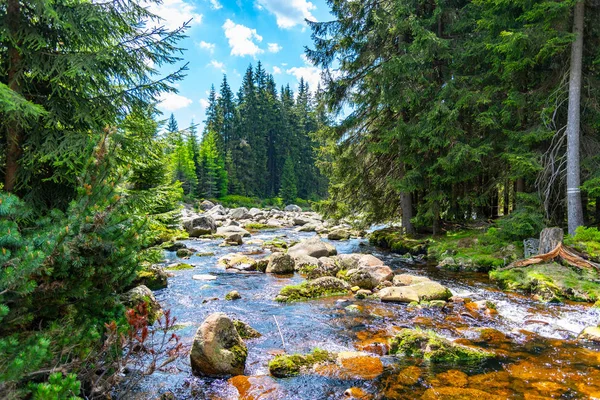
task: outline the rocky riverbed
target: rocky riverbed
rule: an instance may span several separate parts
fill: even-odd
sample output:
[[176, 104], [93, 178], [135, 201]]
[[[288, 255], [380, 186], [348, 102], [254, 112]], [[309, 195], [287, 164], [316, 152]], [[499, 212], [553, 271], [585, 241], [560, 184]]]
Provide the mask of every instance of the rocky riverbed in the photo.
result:
[[[234, 209], [205, 204], [204, 214], [185, 209], [183, 223], [192, 238], [167, 246], [161, 270], [170, 275], [167, 287], [154, 291], [155, 299], [178, 319], [175, 330], [191, 351], [200, 326], [209, 316], [235, 337], [218, 345], [234, 347], [245, 345], [245, 362], [241, 369], [237, 357], [230, 377], [217, 372], [206, 374], [185, 356], [169, 368], [144, 379], [137, 389], [138, 398], [259, 399], [328, 399], [351, 398], [375, 399], [568, 398], [600, 398], [600, 347], [592, 340], [577, 337], [587, 327], [598, 325], [600, 310], [581, 304], [546, 304], [516, 293], [504, 293], [482, 273], [440, 269], [420, 258], [409, 258], [370, 246], [362, 233], [291, 206], [285, 211]], [[239, 332], [221, 320], [223, 316], [244, 322], [260, 334], [238, 341]]]

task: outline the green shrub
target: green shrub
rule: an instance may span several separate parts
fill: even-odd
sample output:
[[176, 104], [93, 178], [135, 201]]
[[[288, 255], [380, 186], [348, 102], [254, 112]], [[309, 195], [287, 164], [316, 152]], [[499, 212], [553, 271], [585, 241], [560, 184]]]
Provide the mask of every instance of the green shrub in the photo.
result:
[[541, 231], [545, 226], [544, 221], [543, 208], [537, 196], [531, 194], [517, 193], [517, 206], [513, 213], [496, 221], [497, 231], [491, 232], [500, 240], [506, 242], [521, 241], [527, 238], [533, 237], [537, 237]]

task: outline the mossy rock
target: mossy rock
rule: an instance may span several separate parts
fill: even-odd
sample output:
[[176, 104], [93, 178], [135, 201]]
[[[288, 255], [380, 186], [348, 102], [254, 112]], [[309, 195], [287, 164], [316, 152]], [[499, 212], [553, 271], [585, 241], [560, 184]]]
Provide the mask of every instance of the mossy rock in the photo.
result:
[[543, 301], [560, 301], [565, 299], [586, 302], [594, 302], [600, 299], [600, 276], [597, 271], [589, 269], [577, 269], [561, 265], [557, 263], [531, 265], [523, 268], [513, 268], [505, 270], [498, 270], [490, 272], [490, 278], [499, 283], [505, 290], [518, 290], [533, 294]]
[[161, 267], [157, 266], [149, 266], [137, 272], [136, 278], [133, 283], [133, 286], [143, 285], [147, 287], [152, 290], [157, 290], [162, 289], [167, 287], [168, 283], [168, 277], [165, 271]]
[[370, 244], [390, 250], [395, 253], [404, 254], [408, 253], [414, 256], [421, 255], [421, 254], [426, 255], [429, 244], [429, 241], [425, 239], [419, 239], [404, 235], [398, 229], [390, 228], [387, 228], [375, 231], [370, 234], [369, 239]]
[[259, 223], [248, 223], [244, 225], [245, 230], [246, 229], [253, 230], [260, 230], [277, 229], [278, 227], [271, 225]]
[[268, 365], [271, 375], [280, 378], [298, 376], [302, 369], [311, 367], [316, 364], [335, 361], [335, 354], [319, 349], [315, 349], [310, 354], [304, 354], [280, 355], [271, 360]]
[[350, 289], [350, 286], [345, 282], [339, 279], [332, 277], [323, 277], [313, 280], [304, 282], [298, 285], [291, 285], [283, 287], [275, 300], [281, 302], [288, 302], [302, 301], [338, 295], [346, 295]]
[[181, 263], [177, 264], [171, 265], [165, 268], [167, 270], [187, 270], [195, 268], [192, 265], [184, 263]]
[[425, 331], [413, 329], [402, 329], [394, 338], [390, 339], [390, 354], [402, 354], [409, 357], [422, 358], [434, 363], [477, 363], [496, 357], [493, 353], [478, 348], [468, 347], [454, 343], [430, 331]]
[[186, 248], [181, 248], [176, 251], [176, 256], [180, 258], [183, 258], [192, 256], [194, 254], [194, 250]]
[[248, 324], [240, 320], [233, 320], [234, 327], [242, 339], [246, 340], [247, 339], [251, 339], [258, 338], [262, 336], [262, 334]]

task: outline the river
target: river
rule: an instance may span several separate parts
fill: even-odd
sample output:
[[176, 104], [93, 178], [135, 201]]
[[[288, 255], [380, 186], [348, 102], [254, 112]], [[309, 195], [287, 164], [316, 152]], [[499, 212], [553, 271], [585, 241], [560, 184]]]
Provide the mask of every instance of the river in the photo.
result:
[[[502, 292], [481, 273], [449, 272], [430, 266], [405, 265], [397, 255], [370, 246], [365, 238], [331, 242], [340, 253], [369, 253], [381, 259], [396, 272], [424, 275], [445, 285], [456, 295], [474, 300], [490, 300], [496, 304], [498, 314], [480, 315], [454, 309], [418, 308], [370, 300], [355, 300], [352, 296], [322, 299], [292, 304], [281, 304], [273, 300], [283, 286], [302, 282], [302, 276], [277, 277], [269, 274], [228, 272], [216, 262], [227, 253], [248, 251], [258, 246], [245, 244], [238, 247], [219, 247], [220, 239], [183, 240], [187, 246], [201, 252], [214, 252], [214, 256], [193, 256], [184, 262], [194, 265], [194, 269], [174, 271], [167, 288], [155, 292], [157, 300], [177, 318], [177, 333], [185, 345], [191, 345], [195, 332], [204, 319], [213, 312], [222, 312], [246, 322], [262, 333], [262, 337], [247, 341], [248, 353], [245, 375], [253, 378], [211, 379], [192, 376], [188, 357], [183, 357], [165, 371], [159, 371], [143, 380], [138, 389], [138, 398], [158, 398], [161, 393], [170, 392], [178, 399], [332, 399], [349, 398], [348, 388], [354, 388], [357, 397], [379, 399], [445, 398], [464, 399], [489, 395], [517, 399], [560, 398], [571, 399], [600, 397], [600, 347], [575, 341], [578, 334], [585, 326], [597, 325], [600, 320], [600, 310], [582, 304], [544, 304], [518, 294]], [[431, 365], [421, 360], [380, 355], [385, 369], [376, 378], [344, 375], [332, 371], [282, 379], [270, 378], [267, 365], [270, 359], [283, 351], [304, 353], [316, 348], [339, 352], [365, 350], [380, 354], [379, 345], [402, 327], [430, 329], [447, 338], [468, 340], [497, 353], [500, 359], [481, 365]], [[290, 228], [256, 232], [251, 239], [269, 240], [278, 237], [299, 240], [311, 237], [315, 233], [299, 233]], [[241, 300], [227, 301], [223, 297], [232, 290], [236, 290], [243, 296]], [[192, 280], [194, 274], [211, 274], [218, 278], [213, 281]], [[480, 328], [492, 328], [499, 331], [480, 341]], [[165, 264], [181, 261], [171, 252], [165, 252]], [[443, 389], [433, 398], [428, 388], [460, 388], [462, 390]]]

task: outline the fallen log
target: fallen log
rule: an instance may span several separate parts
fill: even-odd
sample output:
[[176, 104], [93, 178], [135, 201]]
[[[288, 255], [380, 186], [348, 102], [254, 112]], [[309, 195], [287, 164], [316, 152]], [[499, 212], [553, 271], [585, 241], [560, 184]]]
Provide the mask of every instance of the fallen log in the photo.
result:
[[536, 255], [526, 259], [516, 261], [499, 270], [504, 270], [521, 267], [524, 267], [545, 262], [550, 262], [556, 260], [563, 261], [569, 265], [580, 268], [588, 268], [595, 269], [600, 271], [600, 265], [584, 258], [576, 253], [574, 250], [566, 246], [562, 243], [559, 243], [554, 249], [547, 253]]

